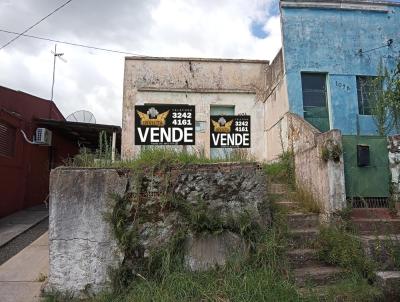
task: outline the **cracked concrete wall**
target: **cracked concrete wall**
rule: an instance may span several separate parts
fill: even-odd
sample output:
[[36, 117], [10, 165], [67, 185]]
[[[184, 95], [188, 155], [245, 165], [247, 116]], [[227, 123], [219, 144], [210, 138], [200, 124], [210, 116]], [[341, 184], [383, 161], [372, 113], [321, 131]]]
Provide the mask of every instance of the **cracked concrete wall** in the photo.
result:
[[128, 178], [119, 176], [116, 170], [106, 169], [82, 169], [58, 168], [51, 171], [50, 182], [49, 247], [50, 255], [49, 277], [47, 288], [64, 292], [70, 292], [78, 295], [85, 290], [97, 292], [103, 288], [107, 282], [107, 271], [109, 267], [117, 264], [119, 260], [119, 254], [116, 243], [111, 236], [109, 224], [104, 221], [103, 213], [107, 210], [108, 194], [113, 192], [121, 194], [125, 192]]
[[169, 104], [167, 103], [196, 105], [196, 121], [205, 122], [205, 132], [196, 132], [196, 145], [192, 149], [196, 151], [204, 151], [206, 156], [210, 156], [209, 127], [210, 106], [216, 105], [221, 106], [235, 106], [235, 114], [251, 114], [251, 136], [252, 146], [249, 151], [257, 160], [264, 160], [266, 155], [264, 140], [264, 104], [257, 101], [256, 94], [257, 86], [268, 65], [268, 61], [254, 60], [240, 60], [216, 59], [131, 57], [126, 59], [125, 64], [122, 133], [122, 158], [131, 158], [140, 150], [140, 146], [135, 146], [134, 137], [134, 106], [154, 103]]
[[337, 144], [343, 151], [341, 131], [337, 130], [331, 130], [325, 133], [321, 133], [302, 118], [294, 114], [288, 114], [287, 117], [288, 140], [290, 145], [294, 152], [296, 181], [299, 186], [311, 192], [318, 201], [322, 203], [322, 214], [327, 216], [336, 211], [343, 209], [346, 202], [343, 153], [340, 156], [340, 160], [337, 162], [329, 159], [326, 163], [322, 158], [322, 149], [326, 147], [331, 142]]

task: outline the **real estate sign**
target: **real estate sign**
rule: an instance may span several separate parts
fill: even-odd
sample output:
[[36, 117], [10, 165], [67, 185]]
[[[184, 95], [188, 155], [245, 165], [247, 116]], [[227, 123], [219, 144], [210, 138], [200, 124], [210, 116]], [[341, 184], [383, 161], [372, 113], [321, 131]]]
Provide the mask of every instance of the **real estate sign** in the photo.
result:
[[167, 105], [147, 105], [135, 106], [135, 145], [195, 145], [195, 106], [183, 105], [175, 105], [169, 104]]
[[250, 116], [246, 115], [211, 115], [210, 118], [210, 148], [251, 148], [250, 135]]

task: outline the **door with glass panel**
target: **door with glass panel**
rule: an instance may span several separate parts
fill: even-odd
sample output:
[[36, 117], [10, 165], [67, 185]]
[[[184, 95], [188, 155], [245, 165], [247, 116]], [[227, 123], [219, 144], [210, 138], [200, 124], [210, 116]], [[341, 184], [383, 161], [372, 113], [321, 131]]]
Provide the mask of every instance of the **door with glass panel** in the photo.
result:
[[311, 124], [319, 130], [323, 132], [330, 130], [329, 119], [329, 112], [327, 102], [327, 95], [326, 74], [322, 73], [301, 73], [302, 89], [304, 117], [310, 124]]

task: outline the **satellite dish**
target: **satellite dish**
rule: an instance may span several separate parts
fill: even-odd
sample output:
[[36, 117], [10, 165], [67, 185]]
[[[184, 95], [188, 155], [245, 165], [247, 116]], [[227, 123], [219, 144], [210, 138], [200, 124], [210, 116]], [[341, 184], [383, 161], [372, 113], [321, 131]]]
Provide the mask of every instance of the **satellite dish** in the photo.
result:
[[91, 123], [95, 124], [96, 122], [95, 116], [90, 112], [86, 110], [79, 110], [69, 115], [66, 119], [68, 121], [72, 122]]

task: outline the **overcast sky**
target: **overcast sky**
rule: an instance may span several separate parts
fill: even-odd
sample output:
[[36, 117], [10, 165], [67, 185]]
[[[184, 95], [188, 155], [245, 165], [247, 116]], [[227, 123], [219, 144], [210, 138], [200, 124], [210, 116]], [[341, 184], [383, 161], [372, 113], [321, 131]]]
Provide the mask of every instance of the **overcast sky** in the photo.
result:
[[[269, 0], [78, 0], [74, 0], [26, 34], [126, 51], [143, 55], [160, 56], [216, 57], [235, 58], [272, 59], [281, 46], [278, 2]], [[121, 124], [124, 55], [105, 52], [58, 44], [58, 51], [63, 53], [67, 62], [57, 61], [54, 101], [65, 117], [77, 110], [84, 109], [93, 112], [98, 123], [113, 124]], [[51, 51], [54, 47], [54, 43], [22, 37], [0, 51], [0, 85], [32, 94], [50, 100], [51, 89], [53, 58]], [[36, 22], [67, 0], [0, 0], [0, 30], [21, 32]], [[15, 36], [0, 32], [0, 46]]]

